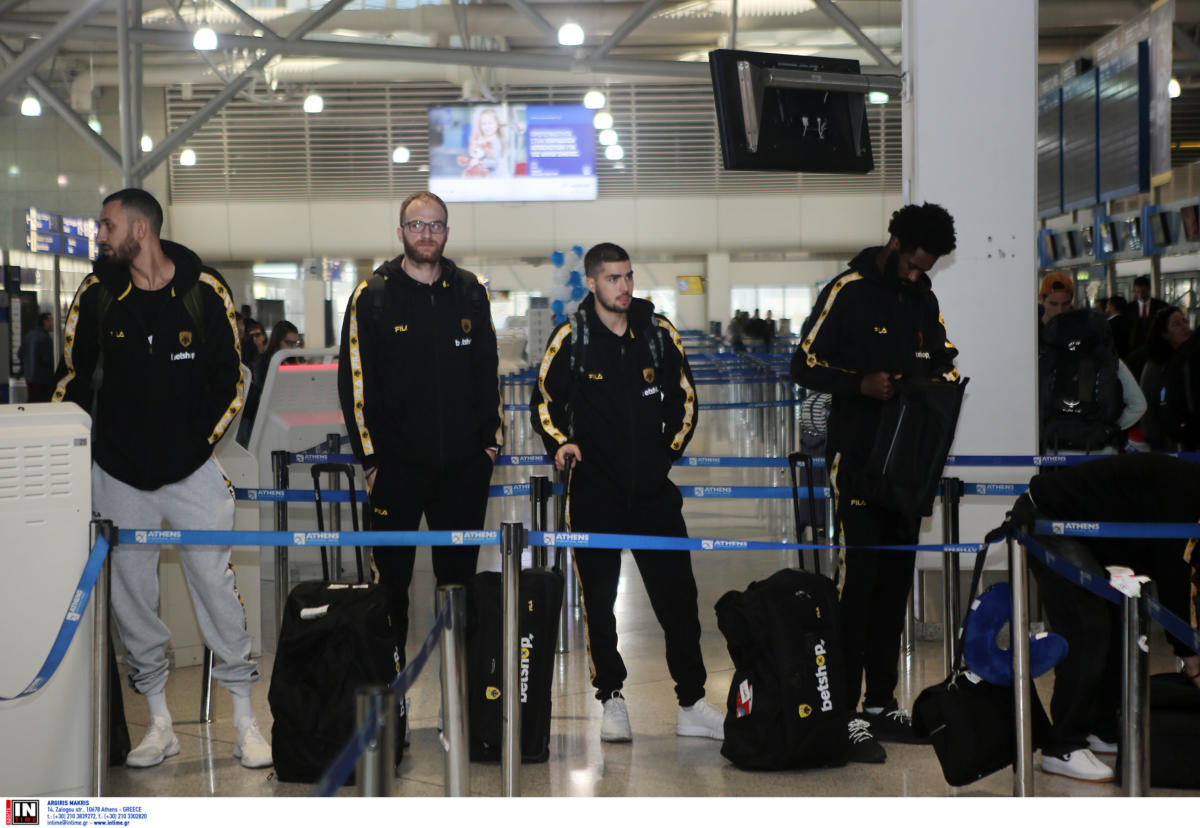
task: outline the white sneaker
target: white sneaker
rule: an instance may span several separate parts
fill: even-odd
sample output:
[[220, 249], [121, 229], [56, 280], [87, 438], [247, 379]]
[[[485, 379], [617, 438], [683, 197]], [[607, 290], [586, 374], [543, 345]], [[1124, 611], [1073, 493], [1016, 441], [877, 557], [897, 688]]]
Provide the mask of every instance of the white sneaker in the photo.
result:
[[679, 706], [677, 714], [676, 734], [680, 736], [704, 737], [716, 740], [724, 740], [724, 713], [705, 699], [702, 698], [689, 707]]
[[271, 747], [260, 732], [255, 719], [251, 718], [244, 718], [236, 724], [237, 734], [233, 753], [234, 757], [240, 759], [242, 765], [247, 768], [261, 768], [273, 766]]
[[1093, 734], [1089, 734], [1087, 738], [1087, 748], [1097, 754], [1109, 754], [1113, 755], [1117, 754], [1119, 745], [1114, 742], [1112, 743], [1104, 741], [1099, 737]]
[[601, 731], [601, 740], [605, 742], [630, 742], [632, 738], [632, 732], [627, 708], [624, 698], [618, 695], [603, 702], [603, 717]]
[[1059, 757], [1043, 753], [1042, 770], [1047, 773], [1059, 775], [1083, 781], [1104, 782], [1112, 781], [1114, 775], [1113, 770], [1096, 758], [1092, 751], [1086, 748], [1081, 748]]
[[137, 747], [130, 751], [126, 759], [126, 766], [138, 768], [151, 767], [162, 763], [166, 757], [173, 756], [180, 752], [180, 745], [174, 733], [169, 720], [161, 717], [155, 717]]

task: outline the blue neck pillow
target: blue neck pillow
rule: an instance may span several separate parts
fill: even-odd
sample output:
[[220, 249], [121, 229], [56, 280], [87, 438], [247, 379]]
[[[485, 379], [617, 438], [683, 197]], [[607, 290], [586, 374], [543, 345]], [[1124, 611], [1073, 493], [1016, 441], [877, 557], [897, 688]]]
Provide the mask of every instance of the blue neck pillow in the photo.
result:
[[[1000, 648], [996, 640], [999, 633], [1011, 620], [1011, 588], [1007, 582], [999, 582], [982, 593], [972, 606], [964, 622], [963, 659], [966, 667], [989, 683], [1001, 686], [1012, 686], [1013, 678], [1011, 650]], [[1069, 643], [1061, 636], [1054, 633], [1041, 633], [1030, 637], [1030, 675], [1035, 678], [1050, 670], [1066, 656]]]

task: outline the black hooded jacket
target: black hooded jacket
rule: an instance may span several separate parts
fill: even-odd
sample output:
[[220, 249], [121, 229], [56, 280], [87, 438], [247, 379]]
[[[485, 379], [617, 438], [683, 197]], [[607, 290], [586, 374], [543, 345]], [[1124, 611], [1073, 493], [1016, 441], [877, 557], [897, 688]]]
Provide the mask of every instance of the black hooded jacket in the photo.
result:
[[[628, 311], [628, 328], [621, 337], [609, 330], [596, 314], [594, 296], [588, 295], [579, 306], [588, 323], [587, 346], [582, 349], [583, 363], [571, 370], [573, 316], [553, 330], [540, 365], [530, 404], [531, 421], [552, 456], [563, 443], [577, 443], [583, 458], [577, 474], [610, 485], [614, 496], [630, 499], [654, 495], [667, 483], [671, 464], [681, 456], [694, 433], [698, 411], [695, 387], [679, 334], [666, 317], [653, 313], [653, 303], [634, 298]], [[647, 333], [657, 337], [658, 366], [652, 353]]]
[[[240, 408], [244, 397], [234, 303], [228, 286], [218, 272], [203, 265], [196, 253], [181, 245], [161, 239], [162, 250], [175, 266], [174, 278], [163, 290], [168, 293], [150, 329], [137, 309], [129, 268], [98, 260], [77, 291], [66, 319], [63, 354], [56, 374], [53, 400], [75, 402], [92, 414], [95, 424], [93, 459], [109, 475], [141, 490], [151, 490], [184, 479], [205, 463]], [[103, 353], [102, 380], [96, 395], [97, 410], [92, 412], [92, 378]], [[202, 314], [198, 322], [193, 309]]]
[[498, 350], [486, 287], [472, 274], [443, 257], [439, 278], [431, 285], [422, 284], [403, 271], [402, 256], [381, 265], [375, 275], [383, 278], [381, 290], [370, 289], [379, 279], [362, 281], [350, 298], [343, 321], [338, 378], [340, 400], [353, 451], [365, 469], [392, 463], [438, 470], [456, 467], [479, 453], [502, 445], [501, 401], [498, 372]]
[[914, 382], [935, 380], [956, 381], [959, 375], [953, 363], [958, 350], [949, 342], [930, 279], [923, 273], [915, 283], [904, 282], [897, 276], [887, 276], [875, 265], [882, 248], [875, 247], [862, 250], [850, 263], [850, 268], [824, 287], [801, 331], [801, 342], [791, 361], [791, 379], [805, 388], [832, 393], [832, 405], [828, 428], [828, 456], [841, 455], [841, 464], [856, 469], [867, 456], [874, 440], [883, 403], [860, 392], [862, 377], [881, 370]]

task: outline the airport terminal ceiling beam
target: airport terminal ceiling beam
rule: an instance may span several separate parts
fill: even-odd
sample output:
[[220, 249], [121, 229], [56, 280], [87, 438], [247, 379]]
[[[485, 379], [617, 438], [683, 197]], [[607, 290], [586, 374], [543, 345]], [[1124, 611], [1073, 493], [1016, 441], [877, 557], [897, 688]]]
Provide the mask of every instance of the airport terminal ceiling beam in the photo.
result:
[[77, 29], [81, 27], [106, 0], [85, 0], [80, 7], [65, 17], [35, 45], [28, 48], [0, 75], [0, 99], [4, 98], [30, 76], [41, 63], [56, 52], [64, 41]]
[[276, 32], [243, 9], [232, 0], [214, 0], [220, 5], [228, 9], [253, 28], [262, 30], [268, 36], [274, 38], [280, 37]]
[[891, 60], [861, 29], [856, 23], [852, 20], [831, 0], [814, 0], [815, 4], [840, 27], [861, 47], [876, 60], [879, 65], [890, 72], [898, 72], [900, 67]]
[[[268, 47], [263, 54], [202, 108], [194, 114], [173, 133], [165, 138], [134, 170], [134, 178], [143, 178], [202, 126], [222, 107], [245, 88], [262, 68], [278, 53], [274, 47]], [[314, 30], [348, 4], [351, 0], [330, 0], [322, 8], [289, 34], [285, 41], [269, 41], [283, 45], [299, 42], [304, 36]], [[262, 41], [256, 37], [250, 39]]]
[[512, 8], [525, 16], [547, 35], [553, 42], [557, 43], [557, 29], [539, 12], [523, 0], [505, 0]]
[[[266, 49], [278, 55], [373, 60], [392, 60], [453, 65], [524, 69], [576, 73], [588, 72], [688, 80], [705, 80], [711, 78], [707, 62], [606, 58], [580, 61], [569, 55], [548, 55], [480, 50], [468, 50], [323, 40], [281, 41], [276, 39], [236, 35], [220, 35], [222, 48], [259, 50]], [[133, 42], [169, 48], [184, 53], [192, 52], [190, 33], [159, 29], [141, 28], [129, 32]], [[115, 41], [114, 27], [86, 26], [76, 33], [78, 37], [99, 41]], [[38, 33], [42, 27], [30, 24], [0, 22], [0, 33]]]
[[[118, 172], [122, 169], [121, 156], [111, 145], [92, 130], [81, 116], [70, 107], [71, 106], [33, 73], [24, 82], [37, 93], [40, 99], [56, 112], [91, 146]], [[0, 41], [0, 56], [10, 63], [18, 57], [15, 53]]]
[[617, 28], [589, 57], [594, 60], [606, 55], [647, 18], [663, 5], [666, 0], [647, 0], [644, 4]]

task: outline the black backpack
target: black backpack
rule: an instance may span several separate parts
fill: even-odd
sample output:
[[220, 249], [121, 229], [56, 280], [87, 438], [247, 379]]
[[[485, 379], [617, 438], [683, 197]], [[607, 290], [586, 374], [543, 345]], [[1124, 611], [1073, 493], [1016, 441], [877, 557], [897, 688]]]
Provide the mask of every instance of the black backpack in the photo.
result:
[[1082, 309], [1059, 314], [1042, 327], [1040, 336], [1039, 375], [1041, 410], [1041, 442], [1043, 451], [1074, 450], [1095, 450], [1115, 445], [1118, 435], [1117, 421], [1124, 406], [1118, 371], [1118, 358], [1110, 327], [1103, 315]]
[[719, 629], [725, 636], [735, 670], [728, 696], [721, 754], [742, 769], [778, 769], [839, 766], [848, 762], [848, 744], [838, 598], [834, 584], [825, 576], [785, 568], [764, 581], [751, 583], [744, 592], [729, 591], [715, 605]]

